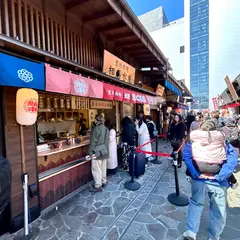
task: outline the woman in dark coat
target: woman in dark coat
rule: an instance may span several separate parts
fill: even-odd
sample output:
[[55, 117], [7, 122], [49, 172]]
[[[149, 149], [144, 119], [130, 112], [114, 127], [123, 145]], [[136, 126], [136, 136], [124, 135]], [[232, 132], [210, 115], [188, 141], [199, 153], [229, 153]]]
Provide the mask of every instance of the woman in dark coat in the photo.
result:
[[[174, 123], [171, 129], [170, 135], [172, 136], [171, 144], [173, 148], [173, 151], [177, 151], [181, 145], [185, 137], [185, 124], [183, 123], [183, 119], [181, 115], [176, 115], [174, 119]], [[182, 165], [182, 151], [181, 149], [178, 153], [178, 167], [180, 168]]]
[[134, 145], [136, 145], [136, 131], [134, 123], [133, 123], [129, 117], [124, 117], [121, 123], [122, 127], [121, 139], [123, 144], [123, 149], [121, 162], [121, 166], [124, 170], [128, 170], [129, 166], [129, 157], [133, 150]]

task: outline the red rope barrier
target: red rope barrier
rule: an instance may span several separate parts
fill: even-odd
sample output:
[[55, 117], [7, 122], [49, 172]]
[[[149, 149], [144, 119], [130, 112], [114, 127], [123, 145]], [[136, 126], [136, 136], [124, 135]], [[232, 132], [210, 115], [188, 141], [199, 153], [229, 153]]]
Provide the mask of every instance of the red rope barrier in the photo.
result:
[[[149, 144], [157, 139], [157, 138], [154, 139], [136, 148], [136, 152], [140, 153], [149, 154], [155, 156], [170, 157], [171, 155], [172, 154], [157, 152], [159, 153], [155, 152], [150, 152], [141, 150], [139, 149], [148, 144]], [[185, 138], [180, 146], [176, 152], [178, 153], [181, 150], [187, 139], [188, 138]]]

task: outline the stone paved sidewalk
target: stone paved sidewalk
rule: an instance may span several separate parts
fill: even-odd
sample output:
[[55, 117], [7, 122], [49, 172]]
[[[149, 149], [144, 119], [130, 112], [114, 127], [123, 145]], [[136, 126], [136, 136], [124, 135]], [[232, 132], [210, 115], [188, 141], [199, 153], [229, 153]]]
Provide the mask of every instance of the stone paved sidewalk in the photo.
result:
[[[119, 239], [124, 240], [173, 240], [182, 239], [182, 234], [185, 229], [185, 220], [187, 207], [176, 207], [170, 204], [167, 200], [168, 194], [175, 191], [173, 170], [170, 161], [164, 157], [162, 165], [156, 165], [150, 164], [146, 171], [145, 175], [137, 180], [141, 185], [141, 189], [135, 192], [127, 191], [124, 187], [124, 183], [129, 177], [126, 172], [120, 172], [114, 176], [110, 177], [107, 187], [100, 193], [93, 194], [89, 192], [89, 186], [80, 192], [58, 205], [58, 209], [54, 208], [41, 216], [41, 217], [32, 224], [33, 235], [31, 239], [44, 240], [50, 239], [73, 240], [115, 240]], [[224, 240], [240, 240], [240, 223], [239, 219], [240, 213], [240, 188], [233, 190], [229, 190], [228, 198], [229, 204], [227, 224], [221, 239]], [[204, 240], [207, 232], [208, 217], [207, 202], [202, 219], [201, 229], [199, 233], [199, 240]], [[180, 188], [183, 193], [189, 196], [190, 190], [190, 185], [185, 179], [184, 168], [179, 172]], [[21, 239], [22, 231], [12, 235], [6, 235], [0, 238], [0, 240], [16, 240]], [[172, 151], [169, 144], [162, 141], [159, 147], [159, 151], [166, 152]], [[236, 174], [240, 183], [240, 173]]]

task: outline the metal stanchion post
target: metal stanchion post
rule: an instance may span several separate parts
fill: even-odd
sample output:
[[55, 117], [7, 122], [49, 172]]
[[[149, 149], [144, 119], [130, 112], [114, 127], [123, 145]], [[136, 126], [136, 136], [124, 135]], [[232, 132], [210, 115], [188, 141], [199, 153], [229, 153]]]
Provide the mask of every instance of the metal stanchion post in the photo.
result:
[[138, 182], [134, 181], [135, 169], [135, 163], [136, 151], [136, 147], [134, 146], [132, 157], [132, 167], [131, 180], [130, 180], [126, 182], [125, 181], [124, 187], [128, 190], [135, 191], [140, 189], [140, 184]]
[[[154, 164], [162, 164], [162, 161], [159, 159], [158, 158], [157, 154], [156, 157], [153, 161], [150, 161]], [[156, 147], [155, 152], [158, 153], [158, 145], [159, 141], [157, 140], [159, 140], [157, 136], [156, 139]]]
[[29, 216], [28, 213], [29, 209], [28, 204], [28, 174], [26, 173], [24, 174], [23, 175], [23, 180], [22, 178], [23, 183], [23, 187], [24, 201], [24, 236], [27, 237], [28, 237], [29, 233], [29, 229], [28, 224], [29, 223], [28, 216]]
[[179, 186], [178, 172], [177, 163], [178, 154], [177, 152], [173, 152], [172, 154], [174, 170], [175, 180], [175, 186], [176, 192], [168, 195], [168, 201], [173, 204], [177, 206], [184, 206], [188, 205], [189, 202], [188, 197], [180, 193]]

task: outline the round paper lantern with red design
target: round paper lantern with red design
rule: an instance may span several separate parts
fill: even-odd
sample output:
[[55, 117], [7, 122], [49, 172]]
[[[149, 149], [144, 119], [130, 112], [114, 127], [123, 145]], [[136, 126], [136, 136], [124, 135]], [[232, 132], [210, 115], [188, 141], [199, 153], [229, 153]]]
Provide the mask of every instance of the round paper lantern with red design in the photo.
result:
[[37, 120], [38, 106], [38, 94], [35, 90], [24, 88], [17, 90], [16, 101], [16, 118], [17, 122], [21, 125], [25, 125], [27, 126], [35, 124], [36, 120]]

